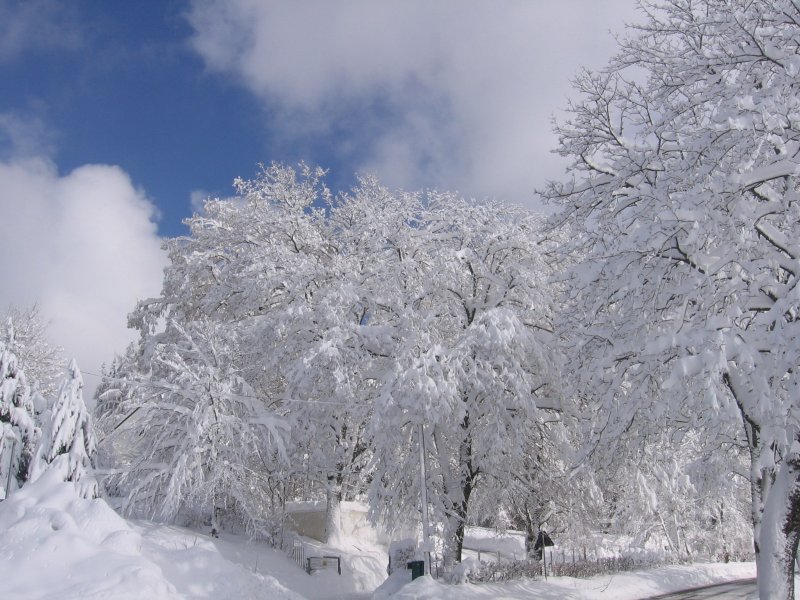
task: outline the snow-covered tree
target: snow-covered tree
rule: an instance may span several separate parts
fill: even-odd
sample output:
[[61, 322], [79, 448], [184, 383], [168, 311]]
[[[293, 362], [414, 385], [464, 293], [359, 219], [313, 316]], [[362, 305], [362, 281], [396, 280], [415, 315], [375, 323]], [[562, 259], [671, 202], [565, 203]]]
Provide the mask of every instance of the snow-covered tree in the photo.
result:
[[[16, 356], [8, 347], [4, 340], [0, 338], [0, 499], [4, 498], [29, 480], [31, 463], [41, 431], [34, 420], [34, 408], [29, 387], [25, 373]], [[14, 340], [14, 327], [10, 318], [7, 323], [5, 340]]]
[[47, 469], [56, 469], [63, 480], [76, 483], [80, 494], [87, 498], [96, 498], [99, 494], [98, 485], [93, 473], [96, 442], [92, 421], [83, 399], [83, 380], [76, 362], [72, 360], [69, 364], [57, 397], [52, 407], [41, 414], [42, 428], [42, 435], [33, 460], [31, 477], [36, 479]]
[[800, 270], [800, 207], [798, 200], [800, 133], [799, 65], [800, 7], [792, 0], [671, 0], [667, 2], [641, 2], [646, 21], [631, 32], [607, 71], [579, 75], [575, 85], [581, 96], [570, 106], [571, 118], [559, 128], [559, 153], [573, 160], [572, 181], [552, 184], [544, 194], [564, 207], [556, 222], [573, 229], [572, 251], [584, 259], [572, 272], [562, 331], [569, 332], [576, 394], [587, 395], [590, 406], [600, 411], [592, 442], [601, 451], [658, 431], [676, 420], [721, 444], [745, 439], [750, 451], [752, 510], [761, 598], [793, 598], [794, 560], [800, 536], [800, 299], [798, 281]]
[[328, 201], [330, 196], [321, 181], [322, 171], [304, 167], [298, 172], [275, 164], [262, 170], [257, 179], [235, 182], [240, 197], [234, 201], [208, 201], [204, 214], [188, 221], [192, 235], [169, 243], [172, 262], [166, 273], [164, 297], [141, 304], [133, 320], [144, 331], [168, 314], [207, 319], [235, 330], [247, 352], [240, 355], [237, 366], [244, 381], [292, 425], [290, 451], [294, 466], [286, 470], [290, 476], [302, 472], [329, 501], [332, 517], [349, 473], [364, 466], [363, 424], [366, 412], [359, 404], [361, 382], [353, 373], [366, 365], [358, 349], [348, 341], [348, 331], [359, 323], [363, 310], [357, 297], [348, 287], [351, 279], [359, 275], [355, 261], [330, 238], [332, 229], [319, 205]]
[[749, 526], [749, 489], [741, 447], [716, 447], [712, 453], [700, 432], [683, 432], [666, 427], [659, 435], [653, 434], [618, 449], [618, 454], [603, 467], [597, 467], [596, 477], [602, 496], [604, 518], [599, 520], [612, 532], [629, 537], [635, 546], [659, 551], [663, 550], [685, 559], [701, 556], [720, 560], [749, 556], [752, 552], [752, 537]]
[[[154, 434], [163, 428], [144, 424], [177, 402], [183, 411], [206, 405], [200, 393], [141, 391], [199, 367], [216, 382], [234, 380], [247, 387], [259, 410], [282, 417], [292, 430], [286, 441], [289, 466], [251, 466], [260, 477], [284, 479], [289, 491], [303, 477], [313, 497], [327, 498], [331, 522], [341, 499], [363, 492], [372, 480], [376, 513], [391, 518], [417, 512], [418, 462], [413, 436], [417, 424], [424, 424], [431, 470], [431, 496], [436, 518], [447, 525], [450, 558], [457, 559], [472, 487], [499, 480], [500, 466], [523, 452], [514, 435], [535, 413], [535, 404], [544, 400], [555, 362], [547, 348], [550, 309], [543, 286], [548, 273], [533, 236], [538, 223], [528, 212], [500, 204], [467, 202], [451, 194], [392, 192], [371, 178], [361, 178], [353, 191], [333, 197], [324, 185], [322, 171], [302, 166], [299, 170], [271, 164], [250, 181], [236, 181], [237, 199], [207, 202], [204, 213], [187, 221], [192, 235], [167, 242], [171, 258], [160, 297], [141, 302], [129, 320], [143, 335], [140, 344], [115, 370], [123, 381], [103, 389], [99, 410], [114, 403], [118, 422], [137, 405], [148, 406], [146, 415], [136, 414], [111, 437], [124, 438], [142, 460], [127, 466], [130, 497], [138, 504], [168, 495], [165, 486], [176, 466], [162, 456], [161, 446], [195, 426], [163, 412], [165, 439]], [[235, 344], [225, 353], [225, 365], [185, 355], [177, 330], [200, 324]], [[241, 444], [229, 461], [246, 463], [253, 454]], [[188, 486], [176, 486], [171, 505], [190, 496]], [[163, 351], [178, 352], [185, 366], [173, 357], [165, 371]], [[141, 479], [149, 464], [164, 465], [163, 470]]]
[[[251, 532], [264, 531], [264, 521], [270, 514], [268, 490], [263, 481], [273, 465], [274, 452], [282, 452], [286, 426], [242, 378], [239, 372], [242, 351], [236, 333], [206, 320], [182, 324], [171, 318], [162, 332], [144, 339], [123, 359], [137, 364], [117, 371], [129, 375], [119, 381], [119, 401], [102, 419], [117, 425], [104, 427], [110, 436], [123, 435], [128, 448], [122, 458], [123, 475], [111, 479], [111, 487], [127, 491], [126, 512], [171, 520], [178, 516], [208, 521], [217, 529], [220, 516], [234, 517]], [[107, 382], [106, 397], [113, 397], [113, 380]]]
[[[35, 309], [22, 315], [22, 338], [20, 342], [12, 317], [8, 319], [5, 336], [0, 341], [0, 473], [2, 498], [27, 482], [38, 479], [46, 469], [57, 469], [62, 480], [76, 483], [80, 493], [87, 498], [98, 497], [98, 487], [92, 471], [96, 444], [91, 418], [82, 398], [83, 381], [75, 360], [71, 361], [55, 398], [46, 398], [41, 394], [52, 388], [51, 360], [59, 353], [44, 340], [44, 328]], [[28, 385], [24, 362], [17, 357], [13, 349], [20, 350], [33, 367], [33, 372], [37, 374], [38, 382], [33, 393]]]
[[[13, 336], [9, 337], [5, 331], [4, 343], [15, 355], [24, 368], [32, 393], [37, 393], [43, 398], [53, 398], [58, 391], [59, 379], [67, 362], [63, 355], [63, 349], [52, 344], [48, 339], [47, 331], [48, 327], [47, 321], [42, 317], [38, 304], [25, 309], [14, 307], [8, 309], [2, 321], [7, 322], [9, 318], [13, 323]], [[36, 406], [37, 410], [46, 408]]]
[[536, 408], [554, 408], [552, 383], [557, 379], [558, 363], [551, 351], [550, 326], [551, 307], [545, 282], [550, 274], [536, 241], [538, 222], [533, 214], [507, 204], [469, 202], [453, 195], [431, 192], [417, 200], [417, 205], [399, 243], [386, 244], [395, 258], [390, 269], [395, 282], [383, 290], [393, 344], [390, 351], [393, 360], [384, 376], [370, 425], [375, 453], [372, 493], [374, 506], [391, 520], [411, 514], [419, 504], [419, 447], [424, 444], [428, 475], [426, 484], [435, 519], [442, 524], [446, 562], [460, 561], [464, 533], [473, 494], [480, 485], [500, 490], [510, 481], [510, 464], [523, 462], [527, 449], [525, 429], [544, 414]]
[[557, 531], [561, 532], [560, 544], [568, 541], [563, 537], [568, 535], [576, 547], [592, 531], [598, 529], [598, 517], [601, 513], [595, 500], [599, 495], [590, 469], [582, 468], [578, 473], [571, 469], [577, 444], [570, 437], [570, 431], [565, 425], [562, 414], [551, 411], [545, 418], [531, 419], [518, 434], [525, 437], [525, 449], [519, 462], [512, 462], [507, 465], [508, 473], [502, 478], [505, 484], [500, 490], [490, 488], [483, 495], [482, 502], [496, 511], [500, 509], [513, 527], [526, 532], [526, 552], [529, 557], [536, 557], [534, 545], [540, 530]]

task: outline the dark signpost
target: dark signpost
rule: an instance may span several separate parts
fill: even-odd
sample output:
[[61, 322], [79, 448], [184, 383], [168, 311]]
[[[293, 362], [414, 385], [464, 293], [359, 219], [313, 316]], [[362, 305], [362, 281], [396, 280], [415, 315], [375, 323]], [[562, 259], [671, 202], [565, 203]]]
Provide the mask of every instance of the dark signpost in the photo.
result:
[[545, 551], [546, 547], [551, 547], [555, 545], [547, 532], [540, 529], [534, 545], [534, 557], [538, 560], [543, 560], [543, 573], [545, 578], [547, 577], [546, 560], [546, 553]]

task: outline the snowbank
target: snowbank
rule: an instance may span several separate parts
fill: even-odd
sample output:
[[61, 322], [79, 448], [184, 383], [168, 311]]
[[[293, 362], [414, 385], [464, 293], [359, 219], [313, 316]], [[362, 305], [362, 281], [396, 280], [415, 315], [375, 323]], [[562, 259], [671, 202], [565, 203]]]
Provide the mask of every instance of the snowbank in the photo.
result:
[[75, 600], [126, 599], [175, 600], [185, 598], [270, 598], [276, 600], [302, 600], [301, 596], [285, 588], [272, 578], [253, 573], [224, 559], [210, 542], [198, 535], [182, 545], [177, 537], [164, 535], [161, 528], [134, 527], [113, 511], [103, 499], [85, 500], [77, 494], [73, 484], [62, 482], [54, 471], [48, 471], [38, 480], [22, 488], [0, 504], [0, 598], [7, 600]]
[[465, 532], [464, 543], [464, 549], [486, 553], [492, 553], [497, 557], [520, 560], [526, 557], [524, 533], [515, 531], [497, 531], [493, 529], [477, 527], [468, 527]]

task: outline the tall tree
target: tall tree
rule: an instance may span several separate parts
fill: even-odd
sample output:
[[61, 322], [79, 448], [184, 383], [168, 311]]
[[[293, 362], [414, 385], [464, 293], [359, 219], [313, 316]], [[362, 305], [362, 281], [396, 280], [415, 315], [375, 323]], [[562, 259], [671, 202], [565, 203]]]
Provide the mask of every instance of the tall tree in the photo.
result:
[[[414, 451], [416, 426], [424, 423], [431, 469], [431, 496], [436, 518], [447, 524], [449, 558], [458, 560], [470, 498], [475, 485], [499, 481], [500, 464], [524, 451], [515, 436], [544, 400], [555, 362], [547, 349], [551, 308], [543, 285], [548, 272], [533, 237], [538, 221], [526, 211], [499, 204], [468, 202], [451, 194], [392, 192], [371, 178], [362, 178], [351, 192], [331, 197], [320, 170], [270, 165], [252, 180], [235, 183], [239, 197], [231, 201], [209, 201], [203, 213], [188, 221], [192, 235], [167, 242], [171, 258], [160, 297], [141, 302], [130, 318], [143, 337], [130, 362], [134, 368], [116, 365], [129, 389], [131, 378], [159, 385], [180, 373], [201, 367], [214, 381], [235, 380], [247, 386], [261, 409], [284, 418], [291, 431], [287, 439], [288, 477], [310, 477], [314, 495], [327, 498], [331, 525], [339, 500], [364, 490], [372, 480], [376, 512], [390, 518], [418, 507], [418, 454]], [[216, 337], [236, 341], [221, 363], [198, 358], [174, 332], [200, 323]], [[163, 425], [148, 427], [135, 452], [147, 463], [166, 464], [157, 448], [175, 439], [174, 431], [160, 440], [154, 434], [170, 427], [193, 432], [196, 427], [164, 412]], [[206, 405], [203, 393], [175, 389], [173, 381], [169, 390], [149, 393], [146, 415], [156, 415], [176, 402], [184, 412]], [[155, 479], [170, 477], [171, 465], [131, 490], [137, 498], [165, 497]], [[118, 434], [130, 439], [149, 417], [135, 415]], [[117, 404], [121, 393], [108, 389], [103, 396]], [[163, 350], [181, 354], [166, 365]], [[244, 451], [229, 461], [243, 460], [252, 453]], [[185, 498], [185, 485], [174, 498]]]
[[645, 19], [621, 44], [620, 53], [603, 73], [584, 73], [575, 81], [580, 98], [570, 106], [571, 118], [557, 129], [560, 138], [559, 153], [573, 160], [573, 180], [550, 185], [544, 195], [564, 207], [556, 222], [575, 233], [570, 249], [584, 259], [572, 272], [564, 314], [574, 357], [576, 389], [595, 391], [593, 402], [601, 413], [592, 443], [609, 448], [634, 437], [656, 432], [670, 418], [728, 444], [744, 437], [749, 448], [752, 512], [761, 598], [794, 597], [794, 560], [800, 536], [800, 299], [798, 281], [800, 270], [800, 207], [798, 200], [800, 133], [800, 100], [797, 57], [800, 50], [800, 6], [790, 0], [671, 0], [667, 2], [642, 2]]
[[500, 490], [509, 483], [509, 463], [522, 462], [527, 451], [526, 428], [544, 415], [540, 408], [554, 408], [553, 382], [557, 379], [558, 362], [551, 350], [551, 307], [546, 281], [550, 273], [536, 240], [538, 223], [535, 215], [507, 204], [469, 202], [451, 194], [431, 192], [419, 199], [417, 208], [405, 231], [406, 239], [395, 247], [394, 285], [386, 289], [386, 300], [391, 316], [393, 362], [384, 377], [371, 424], [376, 469], [372, 490], [375, 507], [391, 518], [397, 513], [408, 515], [418, 505], [420, 444], [428, 466], [427, 488], [435, 519], [443, 525], [445, 562], [460, 562], [465, 529], [473, 495], [480, 485]]

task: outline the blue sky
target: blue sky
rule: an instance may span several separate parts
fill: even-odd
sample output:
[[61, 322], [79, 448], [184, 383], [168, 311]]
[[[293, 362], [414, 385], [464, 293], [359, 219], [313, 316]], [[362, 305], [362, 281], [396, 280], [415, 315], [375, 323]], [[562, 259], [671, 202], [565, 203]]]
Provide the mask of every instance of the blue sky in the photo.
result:
[[270, 160], [270, 134], [261, 121], [262, 106], [249, 94], [205, 70], [202, 59], [187, 44], [191, 30], [183, 15], [186, 5], [173, 2], [82, 1], [68, 2], [61, 14], [75, 37], [61, 42], [45, 40], [0, 64], [0, 78], [15, 85], [4, 85], [0, 91], [0, 111], [42, 122], [47, 129], [45, 144], [64, 173], [84, 164], [102, 163], [122, 166], [160, 209], [159, 230], [165, 236], [184, 232], [180, 222], [189, 212], [190, 191], [201, 189], [213, 194], [228, 194], [233, 176], [252, 172], [258, 160]]
[[608, 30], [621, 31], [624, 22], [635, 19], [634, 0], [69, 0], [0, 0], [0, 210], [10, 226], [0, 238], [0, 252], [17, 257], [0, 288], [0, 305], [38, 303], [53, 322], [53, 337], [83, 364], [97, 365], [126, 344], [125, 317], [137, 300], [158, 293], [165, 258], [159, 247], [162, 237], [184, 234], [182, 222], [204, 197], [230, 195], [233, 178], [254, 176], [259, 162], [307, 162], [329, 169], [328, 183], [335, 191], [349, 187], [356, 172], [372, 172], [391, 187], [452, 189], [473, 197], [491, 196], [537, 207], [534, 188], [562, 175], [564, 167], [550, 151], [555, 145], [549, 120], [566, 105], [570, 79], [581, 66], [602, 67], [616, 46]]

